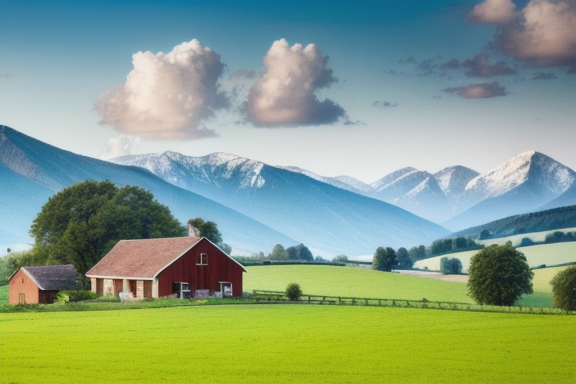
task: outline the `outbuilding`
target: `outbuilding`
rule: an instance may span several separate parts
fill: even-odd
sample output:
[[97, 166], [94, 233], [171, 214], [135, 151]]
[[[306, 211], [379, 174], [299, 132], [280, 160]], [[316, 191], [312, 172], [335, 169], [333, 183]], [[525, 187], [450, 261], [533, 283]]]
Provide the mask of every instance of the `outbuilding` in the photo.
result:
[[204, 237], [187, 236], [189, 237], [130, 240], [122, 240], [90, 270], [85, 275], [91, 279], [91, 290], [99, 295], [128, 297], [139, 299], [172, 296], [183, 298], [195, 297], [200, 298], [215, 294], [223, 296], [242, 296], [242, 276], [246, 271], [244, 267], [225, 253], [220, 248]]
[[78, 273], [72, 264], [66, 265], [30, 266], [20, 267], [11, 277], [9, 281], [9, 304], [27, 304], [52, 303], [59, 291], [66, 290], [78, 290], [82, 288], [78, 280]]

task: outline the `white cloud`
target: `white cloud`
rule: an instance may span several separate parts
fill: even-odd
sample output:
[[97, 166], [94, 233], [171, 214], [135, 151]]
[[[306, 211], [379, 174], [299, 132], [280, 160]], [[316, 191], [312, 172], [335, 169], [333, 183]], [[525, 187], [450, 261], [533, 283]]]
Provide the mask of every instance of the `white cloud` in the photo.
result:
[[513, 19], [514, 15], [515, 4], [510, 0], [485, 0], [484, 2], [475, 6], [470, 15], [471, 19], [475, 22], [482, 23], [492, 23], [496, 24], [509, 22]]
[[107, 144], [103, 149], [101, 155], [101, 160], [108, 160], [113, 158], [127, 155], [131, 154], [132, 149], [133, 145], [139, 143], [140, 138], [121, 134], [116, 138], [110, 139]]
[[471, 13], [472, 20], [478, 22], [497, 24], [497, 32], [495, 38], [495, 45], [502, 51], [518, 59], [524, 60], [538, 66], [569, 66], [572, 71], [576, 70], [576, 0], [530, 0], [526, 6], [517, 12], [513, 12], [513, 5], [510, 0], [486, 0], [485, 2], [477, 5]]
[[128, 75], [125, 83], [104, 92], [100, 95], [95, 107], [102, 117], [101, 123], [114, 126], [118, 131], [147, 138], [176, 138], [195, 139], [217, 135], [214, 131], [204, 128], [203, 123], [214, 115], [214, 110], [227, 105], [227, 98], [219, 91], [218, 81], [222, 74], [224, 67], [219, 55], [207, 47], [203, 47], [197, 39], [177, 45], [168, 55], [162, 52], [155, 54], [149, 51], [134, 53], [132, 60], [134, 68]]
[[284, 38], [274, 42], [264, 59], [265, 73], [250, 89], [247, 111], [247, 119], [258, 127], [291, 127], [307, 125], [332, 124], [342, 118], [347, 119], [343, 108], [329, 99], [320, 101], [316, 94], [318, 90], [328, 87], [337, 81], [331, 69], [327, 67], [328, 58], [322, 55], [316, 45], [312, 44], [304, 47], [300, 44], [296, 44], [290, 47]]

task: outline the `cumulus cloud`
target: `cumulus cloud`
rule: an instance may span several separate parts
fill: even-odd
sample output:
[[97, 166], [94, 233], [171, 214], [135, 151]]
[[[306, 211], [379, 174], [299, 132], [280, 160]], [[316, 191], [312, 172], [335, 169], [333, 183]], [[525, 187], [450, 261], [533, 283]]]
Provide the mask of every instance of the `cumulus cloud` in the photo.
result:
[[219, 90], [218, 81], [223, 72], [224, 66], [218, 54], [207, 47], [203, 47], [197, 39], [177, 45], [170, 53], [138, 52], [132, 56], [133, 69], [128, 75], [125, 83], [101, 93], [94, 108], [102, 115], [101, 123], [113, 126], [121, 132], [148, 138], [176, 138], [195, 139], [217, 135], [214, 131], [205, 128], [203, 123], [214, 115], [214, 111], [227, 105], [227, 100], [224, 94]]
[[133, 145], [138, 143], [141, 140], [137, 137], [120, 134], [117, 138], [110, 139], [107, 144], [103, 149], [101, 155], [101, 160], [108, 160], [113, 158], [127, 155], [131, 154], [132, 149]]
[[[495, 38], [495, 46], [502, 51], [518, 59], [524, 60], [534, 65], [541, 66], [568, 66], [572, 71], [576, 70], [576, 1], [570, 0], [530, 0], [526, 6], [518, 12], [514, 12], [512, 17], [504, 21], [496, 21], [489, 18], [479, 20], [482, 22], [493, 23], [497, 25], [497, 32]], [[495, 1], [487, 0], [478, 6], [493, 7]]]
[[514, 14], [515, 4], [510, 0], [485, 0], [484, 2], [475, 6], [469, 16], [473, 22], [482, 23], [491, 23], [497, 24], [509, 22], [514, 18]]
[[337, 81], [331, 69], [327, 67], [328, 57], [322, 55], [316, 45], [312, 44], [304, 47], [300, 44], [296, 44], [290, 47], [284, 38], [274, 42], [264, 58], [265, 73], [250, 89], [247, 108], [247, 120], [260, 127], [292, 127], [310, 125], [330, 124], [342, 119], [347, 120], [345, 111], [342, 107], [329, 99], [319, 100], [316, 92], [328, 87]]
[[447, 93], [455, 93], [459, 96], [463, 98], [471, 99], [486, 98], [491, 98], [501, 96], [505, 96], [508, 94], [505, 87], [501, 86], [498, 82], [488, 83], [476, 84], [465, 86], [459, 87], [445, 88], [443, 91]]
[[463, 67], [467, 68], [466, 76], [475, 77], [488, 77], [517, 74], [516, 69], [510, 67], [503, 61], [498, 61], [495, 63], [490, 63], [489, 55], [482, 53], [475, 56], [474, 58], [464, 61]]

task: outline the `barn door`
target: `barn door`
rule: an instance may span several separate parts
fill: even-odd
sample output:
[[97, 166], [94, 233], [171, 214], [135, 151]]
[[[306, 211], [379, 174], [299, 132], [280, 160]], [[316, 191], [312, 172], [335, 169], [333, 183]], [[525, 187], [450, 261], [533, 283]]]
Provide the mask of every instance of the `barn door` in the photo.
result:
[[19, 293], [19, 304], [26, 304], [26, 302], [25, 293]]

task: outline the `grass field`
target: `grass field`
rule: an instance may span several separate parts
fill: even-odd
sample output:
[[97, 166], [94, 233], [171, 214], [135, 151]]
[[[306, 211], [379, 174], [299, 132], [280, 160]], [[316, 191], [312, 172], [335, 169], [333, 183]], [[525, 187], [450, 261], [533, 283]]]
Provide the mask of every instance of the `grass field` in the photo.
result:
[[[566, 242], [562, 243], [545, 244], [518, 248], [516, 249], [523, 253], [526, 257], [530, 267], [536, 267], [543, 264], [550, 265], [557, 265], [572, 262], [576, 262], [576, 242]], [[440, 261], [442, 257], [457, 258], [462, 262], [463, 271], [467, 271], [470, 263], [470, 258], [478, 252], [478, 250], [443, 255], [418, 261], [414, 266], [415, 268], [424, 269], [426, 266], [429, 270], [436, 271], [440, 270]]]
[[344, 296], [350, 297], [395, 298], [418, 300], [446, 301], [472, 303], [471, 299], [467, 295], [466, 285], [461, 283], [442, 281], [402, 275], [395, 273], [388, 273], [359, 268], [312, 265], [284, 265], [282, 266], [269, 266], [247, 267], [248, 273], [244, 275], [244, 290], [249, 291], [257, 289], [284, 291], [289, 283], [299, 283], [304, 293], [310, 294]]
[[248, 306], [224, 306], [85, 312], [0, 314], [0, 361], [1, 383], [162, 383], [382, 383], [576, 383], [576, 318], [572, 316], [533, 315], [362, 307], [288, 305], [252, 305]]

